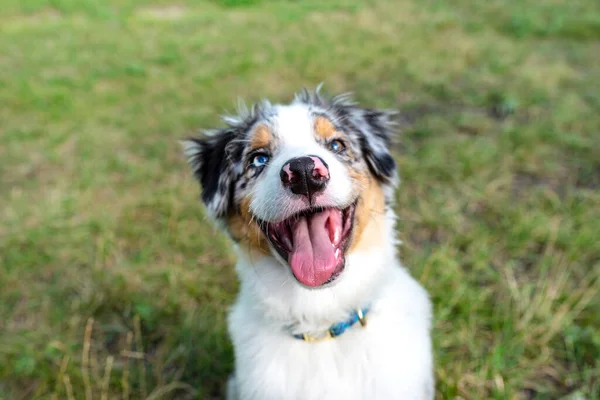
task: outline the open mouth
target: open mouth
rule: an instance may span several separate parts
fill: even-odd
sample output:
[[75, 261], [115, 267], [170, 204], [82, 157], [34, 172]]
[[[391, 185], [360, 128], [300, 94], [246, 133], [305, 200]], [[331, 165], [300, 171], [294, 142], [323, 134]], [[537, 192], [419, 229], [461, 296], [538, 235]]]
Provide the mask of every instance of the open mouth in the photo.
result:
[[282, 258], [287, 261], [296, 279], [305, 286], [314, 287], [322, 286], [335, 280], [344, 269], [346, 249], [353, 230], [354, 221], [355, 203], [344, 209], [332, 208], [310, 208], [281, 221], [273, 223], [265, 222], [259, 223], [266, 236]]

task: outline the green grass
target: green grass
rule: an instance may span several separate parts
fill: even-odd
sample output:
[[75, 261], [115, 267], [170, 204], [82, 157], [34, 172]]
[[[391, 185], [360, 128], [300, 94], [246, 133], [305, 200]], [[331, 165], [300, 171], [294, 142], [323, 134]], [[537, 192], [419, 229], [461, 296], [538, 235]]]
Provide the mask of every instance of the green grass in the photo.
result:
[[219, 114], [232, 109], [236, 98], [287, 100], [296, 89], [325, 81], [329, 92], [352, 90], [363, 104], [402, 109], [404, 130], [394, 146], [403, 181], [397, 193], [402, 260], [431, 294], [435, 307], [435, 344], [438, 399], [556, 399], [579, 394], [590, 400], [600, 398], [600, 296], [600, 3], [586, 0], [453, 2], [405, 0], [335, 1], [248, 1], [0, 0], [0, 255], [0, 399], [58, 399], [108, 396], [114, 398], [218, 398], [232, 365], [232, 350], [226, 334], [225, 315], [237, 289], [228, 242], [205, 221], [196, 188], [176, 140], [201, 127], [215, 127]]

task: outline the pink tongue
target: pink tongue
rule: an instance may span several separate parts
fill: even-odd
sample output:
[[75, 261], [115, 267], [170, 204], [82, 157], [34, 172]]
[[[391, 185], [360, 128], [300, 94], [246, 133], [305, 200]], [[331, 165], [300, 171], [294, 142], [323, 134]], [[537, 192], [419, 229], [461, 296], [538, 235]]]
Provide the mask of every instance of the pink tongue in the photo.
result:
[[[335, 270], [337, 265], [336, 249], [332, 244], [329, 233], [329, 229], [341, 229], [341, 213], [337, 210], [326, 210], [308, 217], [303, 216], [298, 219], [292, 230], [293, 247], [289, 255], [288, 262], [296, 278], [305, 285], [313, 287], [322, 285], [331, 277]], [[340, 254], [338, 249], [337, 254]]]

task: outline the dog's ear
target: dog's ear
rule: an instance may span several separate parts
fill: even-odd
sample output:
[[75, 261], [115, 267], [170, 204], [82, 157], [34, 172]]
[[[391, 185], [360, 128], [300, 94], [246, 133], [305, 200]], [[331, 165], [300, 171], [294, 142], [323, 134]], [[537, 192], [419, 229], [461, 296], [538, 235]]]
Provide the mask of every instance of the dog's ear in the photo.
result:
[[181, 141], [185, 155], [192, 170], [202, 189], [201, 199], [207, 208], [211, 216], [217, 219], [225, 217], [231, 206], [233, 174], [234, 170], [232, 160], [229, 153], [230, 145], [236, 136], [236, 132], [231, 129], [224, 129], [204, 138], [190, 138]]
[[361, 150], [373, 175], [384, 184], [397, 184], [397, 173], [395, 161], [391, 154], [390, 149], [391, 141], [395, 131], [396, 124], [393, 118], [397, 113], [391, 110], [361, 109], [360, 116], [357, 126], [361, 132], [360, 139]]

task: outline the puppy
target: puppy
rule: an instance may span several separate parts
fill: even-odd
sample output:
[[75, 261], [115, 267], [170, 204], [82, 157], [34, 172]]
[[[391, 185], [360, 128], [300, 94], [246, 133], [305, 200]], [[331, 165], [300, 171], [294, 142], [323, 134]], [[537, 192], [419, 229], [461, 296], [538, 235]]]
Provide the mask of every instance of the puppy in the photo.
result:
[[228, 381], [227, 398], [243, 400], [400, 399], [432, 399], [434, 394], [433, 362], [430, 336], [431, 306], [426, 292], [407, 272], [397, 258], [392, 204], [397, 178], [395, 163], [388, 149], [393, 131], [393, 112], [358, 107], [346, 94], [328, 99], [317, 91], [300, 91], [289, 105], [274, 105], [265, 100], [234, 117], [225, 117], [226, 128], [207, 132], [205, 138], [192, 138], [182, 142], [187, 159], [202, 188], [201, 197], [209, 215], [232, 239], [237, 257], [236, 269], [240, 282], [240, 292], [227, 320], [235, 354], [235, 370]]

